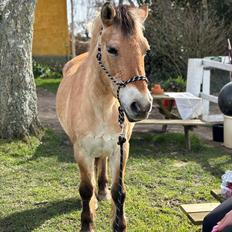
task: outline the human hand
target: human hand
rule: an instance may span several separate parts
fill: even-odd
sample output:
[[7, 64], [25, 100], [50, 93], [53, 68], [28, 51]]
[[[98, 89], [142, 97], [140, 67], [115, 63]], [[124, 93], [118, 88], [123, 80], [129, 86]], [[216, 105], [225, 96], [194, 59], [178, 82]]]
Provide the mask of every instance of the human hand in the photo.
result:
[[232, 210], [228, 212], [221, 221], [218, 222], [216, 226], [214, 226], [212, 232], [220, 232], [225, 228], [230, 225], [232, 225]]

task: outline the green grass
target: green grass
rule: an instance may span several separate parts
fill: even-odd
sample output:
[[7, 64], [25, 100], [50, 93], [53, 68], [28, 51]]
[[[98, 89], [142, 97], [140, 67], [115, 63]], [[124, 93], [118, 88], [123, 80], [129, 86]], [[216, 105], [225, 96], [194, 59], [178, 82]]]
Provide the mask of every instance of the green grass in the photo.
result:
[[56, 93], [57, 90], [61, 80], [60, 78], [55, 78], [57, 79], [51, 78], [35, 78], [35, 82], [37, 87], [42, 88], [44, 88], [54, 93]]
[[[170, 134], [156, 135], [134, 134], [131, 143], [131, 150], [127, 168], [126, 183], [127, 188], [126, 211], [128, 222], [128, 232], [143, 232], [147, 231], [162, 232], [195, 232], [200, 231], [200, 227], [192, 225], [184, 214], [180, 211], [179, 205], [183, 203], [210, 202], [214, 201], [210, 195], [210, 189], [219, 187], [220, 177], [226, 170], [231, 168], [231, 155], [221, 149], [215, 148], [203, 142], [195, 136], [192, 137], [192, 152], [186, 152], [184, 148], [184, 136], [180, 134]], [[73, 158], [72, 149], [63, 143], [63, 137], [49, 130], [44, 133], [41, 142], [35, 138], [31, 138], [28, 144], [18, 141], [10, 141], [0, 140], [0, 232], [45, 231], [77, 231], [80, 227], [80, 215], [81, 203], [78, 191], [79, 175]], [[110, 232], [110, 219], [111, 211], [109, 202], [100, 202], [97, 212], [96, 227], [98, 232]]]

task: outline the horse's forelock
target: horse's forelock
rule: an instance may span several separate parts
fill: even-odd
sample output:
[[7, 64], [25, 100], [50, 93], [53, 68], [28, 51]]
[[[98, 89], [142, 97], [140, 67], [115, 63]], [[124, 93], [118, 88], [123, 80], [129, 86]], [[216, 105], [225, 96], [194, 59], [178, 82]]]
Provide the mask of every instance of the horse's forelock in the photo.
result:
[[136, 25], [135, 18], [131, 12], [130, 9], [132, 7], [124, 5], [119, 5], [116, 9], [116, 15], [115, 22], [116, 26], [120, 27], [121, 30], [124, 35], [127, 36], [133, 34], [136, 28]]
[[[133, 11], [133, 7], [126, 5], [119, 5], [119, 6], [115, 8], [116, 12], [116, 15], [114, 21], [115, 26], [120, 30], [124, 36], [129, 36], [133, 34], [138, 28], [142, 30], [143, 30], [143, 24], [139, 21], [137, 17], [134, 13]], [[91, 39], [89, 51], [93, 51], [97, 43], [99, 33], [102, 27], [102, 24], [101, 17], [97, 17], [95, 21], [93, 22], [92, 27], [92, 39]]]

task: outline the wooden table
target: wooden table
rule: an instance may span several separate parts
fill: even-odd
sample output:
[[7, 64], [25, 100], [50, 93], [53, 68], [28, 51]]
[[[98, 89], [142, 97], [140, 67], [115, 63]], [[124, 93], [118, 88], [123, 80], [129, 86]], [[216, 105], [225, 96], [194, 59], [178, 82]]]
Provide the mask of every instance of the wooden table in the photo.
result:
[[[175, 101], [175, 99], [164, 94], [162, 95], [154, 95], [154, 94], [152, 95], [154, 102], [156, 102], [158, 104], [158, 108], [160, 113], [166, 118], [164, 119], [180, 119], [180, 117], [172, 112]], [[163, 103], [164, 100], [168, 100], [169, 102], [167, 107], [164, 106]], [[167, 125], [164, 125], [162, 129], [165, 132], [167, 129]]]
[[[170, 125], [180, 125], [184, 127], [185, 139], [185, 145], [187, 150], [191, 150], [191, 143], [189, 131], [194, 129], [193, 128], [200, 125], [201, 126], [205, 126], [209, 125], [209, 124], [199, 119], [182, 120], [179, 115], [176, 114], [172, 112], [175, 100], [174, 98], [167, 96], [169, 95], [162, 94], [164, 95], [152, 95], [153, 97], [154, 103], [155, 101], [158, 105], [159, 112], [164, 116], [164, 119], [148, 119], [141, 122], [138, 124], [153, 124], [162, 125], [162, 131], [165, 132], [167, 131], [167, 126]], [[169, 104], [166, 108], [163, 104], [163, 100], [169, 100]]]

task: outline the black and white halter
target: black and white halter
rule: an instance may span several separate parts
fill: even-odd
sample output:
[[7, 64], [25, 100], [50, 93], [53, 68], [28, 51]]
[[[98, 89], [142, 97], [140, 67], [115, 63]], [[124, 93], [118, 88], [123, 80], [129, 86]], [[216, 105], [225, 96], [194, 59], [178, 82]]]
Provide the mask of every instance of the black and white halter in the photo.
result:
[[119, 102], [120, 105], [118, 109], [119, 114], [118, 118], [118, 122], [120, 126], [121, 130], [121, 133], [118, 138], [118, 143], [117, 143], [120, 147], [120, 171], [119, 175], [118, 192], [118, 197], [116, 207], [116, 220], [114, 232], [119, 232], [120, 228], [119, 223], [120, 215], [122, 215], [123, 206], [122, 201], [122, 185], [123, 165], [123, 145], [126, 141], [125, 135], [124, 134], [124, 130], [125, 112], [122, 106], [121, 105], [120, 99], [119, 97], [120, 89], [126, 87], [127, 84], [138, 81], [144, 81], [148, 82], [147, 78], [143, 76], [135, 76], [125, 81], [120, 80], [110, 74], [110, 73], [106, 68], [102, 61], [102, 50], [100, 40], [101, 42], [102, 30], [101, 28], [99, 41], [98, 43], [97, 54], [96, 56], [98, 63], [109, 79], [112, 81], [113, 85], [117, 87], [117, 98]]
[[148, 80], [146, 77], [142, 76], [135, 76], [125, 81], [120, 80], [110, 74], [110, 73], [106, 68], [102, 61], [102, 50], [100, 40], [101, 42], [102, 30], [104, 29], [101, 29], [100, 34], [100, 39], [98, 43], [97, 54], [96, 56], [98, 63], [109, 79], [112, 81], [113, 85], [117, 87], [117, 98], [119, 102], [120, 105], [118, 110], [119, 112], [119, 118], [118, 122], [119, 122], [121, 128], [123, 128], [124, 118], [125, 113], [123, 108], [122, 108], [119, 96], [120, 90], [122, 88], [126, 87], [127, 84], [138, 81], [144, 81], [148, 82]]

